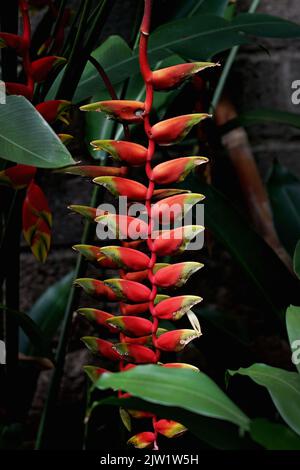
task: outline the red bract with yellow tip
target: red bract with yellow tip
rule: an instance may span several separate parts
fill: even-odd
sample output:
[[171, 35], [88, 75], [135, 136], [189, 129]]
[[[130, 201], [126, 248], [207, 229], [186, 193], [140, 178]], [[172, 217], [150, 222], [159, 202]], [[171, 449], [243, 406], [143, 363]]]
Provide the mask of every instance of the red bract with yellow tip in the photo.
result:
[[119, 121], [127, 123], [134, 123], [142, 121], [142, 117], [144, 110], [144, 102], [125, 100], [109, 100], [89, 104], [79, 107], [83, 111], [91, 111], [102, 112], [106, 114], [109, 118]]
[[42, 58], [35, 61], [31, 63], [31, 72], [33, 80], [37, 83], [41, 83], [41, 82], [45, 81], [51, 71], [52, 70], [58, 66], [61, 65], [66, 62], [66, 59], [61, 57], [53, 56], [49, 56]]
[[23, 223], [23, 231], [24, 237], [31, 249], [35, 257], [41, 262], [45, 262], [50, 248], [52, 217], [46, 197], [40, 187], [36, 183], [31, 182], [27, 190], [23, 205], [22, 217]]
[[134, 446], [135, 448], [142, 449], [152, 447], [155, 440], [155, 434], [152, 432], [144, 432], [137, 434], [129, 439], [127, 442], [130, 445]]
[[152, 82], [154, 89], [158, 91], [162, 91], [169, 90], [175, 88], [181, 84], [186, 80], [190, 78], [195, 74], [207, 68], [214, 67], [220, 64], [209, 62], [195, 62], [193, 63], [188, 63], [180, 64], [157, 70], [152, 73]]
[[185, 157], [167, 161], [160, 164], [156, 166], [153, 170], [153, 180], [158, 184], [167, 184], [184, 181], [185, 177], [196, 167], [203, 164], [208, 162], [208, 159], [204, 157], [195, 157]]
[[7, 168], [4, 170], [0, 171], [0, 183], [18, 190], [18, 189], [22, 189], [26, 187], [30, 184], [34, 177], [36, 173], [36, 168], [32, 166], [23, 165], [20, 164]]
[[65, 100], [49, 100], [51, 101], [46, 101], [35, 106], [37, 110], [49, 124], [53, 124], [57, 119], [68, 125], [69, 123], [69, 111], [71, 103]]
[[145, 163], [147, 155], [147, 149], [141, 145], [131, 142], [124, 141], [104, 140], [95, 140], [91, 142], [91, 144], [95, 150], [101, 150], [105, 151], [111, 155], [115, 161], [119, 161], [135, 166], [142, 165]]
[[101, 176], [94, 179], [93, 182], [104, 187], [109, 191], [116, 197], [121, 196], [126, 196], [128, 199], [138, 201], [144, 201], [146, 197], [147, 189], [144, 185], [135, 181], [128, 179], [115, 176]]
[[162, 146], [169, 146], [181, 142], [195, 125], [208, 118], [212, 116], [204, 113], [202, 114], [192, 114], [184, 115], [172, 118], [158, 123], [154, 125], [151, 129], [151, 136], [154, 141], [158, 144]]

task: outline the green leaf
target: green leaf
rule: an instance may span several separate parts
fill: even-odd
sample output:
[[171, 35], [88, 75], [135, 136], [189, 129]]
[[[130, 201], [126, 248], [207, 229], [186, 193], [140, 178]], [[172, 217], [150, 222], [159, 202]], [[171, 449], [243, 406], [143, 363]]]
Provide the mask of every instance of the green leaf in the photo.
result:
[[40, 328], [28, 315], [22, 312], [7, 308], [5, 305], [0, 305], [0, 310], [7, 311], [8, 315], [14, 318], [19, 326], [23, 331], [31, 343], [34, 347], [38, 355], [45, 356], [52, 358], [52, 354], [49, 345], [49, 341]]
[[210, 447], [222, 450], [229, 450], [246, 449], [252, 446], [250, 440], [246, 437], [242, 437], [237, 427], [233, 424], [222, 420], [209, 418], [178, 407], [158, 405], [144, 400], [134, 398], [124, 399], [119, 399], [115, 397], [111, 397], [94, 403], [93, 407], [100, 406], [121, 406], [127, 409], [146, 411], [152, 412], [157, 416], [166, 419], [174, 420], [182, 424], [187, 427], [189, 431], [202, 441], [209, 445]]
[[160, 366], [152, 365], [140, 366], [125, 372], [104, 374], [96, 381], [96, 386], [101, 389], [113, 388], [115, 390], [120, 389], [130, 393], [136, 397], [144, 399], [151, 402], [168, 406], [176, 406], [193, 412], [197, 414], [228, 421], [237, 425], [246, 430], [249, 426], [249, 419], [224, 393], [210, 378], [203, 373], [189, 370], [179, 369], [166, 369]]
[[292, 305], [287, 309], [286, 318], [287, 329], [290, 345], [293, 352], [292, 360], [297, 368], [300, 374], [300, 307], [292, 306]]
[[[74, 273], [70, 272], [59, 281], [48, 288], [34, 304], [28, 314], [28, 318], [30, 318], [39, 329], [47, 340], [49, 343], [51, 341], [59, 326], [63, 317], [65, 310], [70, 289], [71, 289]], [[35, 348], [33, 344], [31, 344], [28, 338], [21, 334], [20, 337], [20, 349], [24, 354], [33, 355], [35, 354]]]
[[296, 248], [294, 253], [293, 264], [294, 270], [298, 277], [299, 279], [300, 277], [300, 239], [297, 243]]
[[214, 235], [229, 251], [244, 270], [275, 313], [283, 319], [284, 312], [291, 302], [297, 304], [299, 300], [299, 283], [269, 246], [253, 229], [244, 217], [221, 192], [212, 186], [202, 182], [195, 175], [189, 177], [185, 180], [184, 187], [194, 192], [200, 192], [206, 196], [205, 203], [205, 225]]
[[238, 123], [245, 126], [258, 124], [266, 122], [270, 122], [289, 125], [300, 129], [300, 115], [296, 113], [289, 112], [272, 109], [256, 109], [240, 114], [237, 119], [231, 122], [234, 124]]
[[195, 12], [198, 14], [210, 14], [219, 16], [223, 17], [227, 6], [228, 4], [228, 0], [203, 0], [205, 1], [201, 3]]
[[248, 368], [241, 368], [235, 371], [229, 370], [229, 374], [233, 376], [238, 374], [250, 377], [253, 381], [262, 386], [266, 387], [278, 411], [285, 422], [298, 434], [300, 434], [300, 409], [299, 405], [300, 401], [300, 375], [296, 372], [289, 372], [285, 370], [273, 367], [263, 364], [254, 364]]
[[275, 225], [281, 241], [291, 256], [293, 256], [297, 242], [300, 238], [300, 182], [296, 176], [295, 176], [277, 161], [274, 161], [273, 167], [267, 182], [267, 187], [273, 211]]
[[285, 426], [281, 424], [273, 423], [267, 420], [258, 418], [251, 421], [250, 429], [250, 433], [253, 440], [261, 445], [268, 450], [300, 450], [300, 439], [298, 435]]
[[240, 28], [240, 30], [247, 34], [254, 35], [259, 37], [282, 38], [288, 38], [299, 37], [300, 27], [299, 25], [290, 21], [277, 17], [271, 15], [255, 13], [243, 13], [238, 15], [232, 20], [231, 25], [232, 28]]
[[59, 138], [48, 124], [36, 110], [32, 104], [22, 96], [7, 96], [6, 104], [0, 105], [0, 138], [1, 158], [18, 163], [30, 165], [43, 168], [57, 168], [75, 163], [66, 147], [62, 143]]

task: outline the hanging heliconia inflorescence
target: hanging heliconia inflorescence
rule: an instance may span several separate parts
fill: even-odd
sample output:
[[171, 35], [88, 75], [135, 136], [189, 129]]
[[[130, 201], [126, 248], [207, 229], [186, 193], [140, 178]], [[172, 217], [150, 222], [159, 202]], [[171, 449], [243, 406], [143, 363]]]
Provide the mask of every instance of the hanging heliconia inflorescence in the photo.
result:
[[[83, 341], [92, 352], [118, 364], [121, 372], [140, 364], [158, 364], [162, 367], [186, 367], [199, 370], [192, 365], [180, 363], [163, 363], [162, 353], [179, 352], [191, 341], [201, 335], [200, 325], [196, 316], [192, 311], [193, 306], [202, 301], [201, 297], [192, 295], [169, 296], [160, 293], [157, 289], [180, 287], [203, 265], [197, 262], [182, 262], [175, 264], [160, 262], [160, 257], [177, 255], [186, 249], [190, 241], [203, 230], [202, 226], [192, 225], [153, 232], [153, 228], [160, 223], [165, 209], [176, 208], [172, 213], [172, 222], [183, 216], [185, 205], [191, 206], [204, 199], [203, 195], [175, 189], [156, 189], [156, 185], [164, 185], [182, 181], [196, 166], [208, 162], [207, 158], [200, 156], [182, 157], [159, 164], [152, 169], [152, 161], [156, 146], [169, 146], [181, 141], [194, 126], [210, 116], [206, 114], [189, 114], [162, 121], [152, 125], [150, 121], [154, 90], [167, 90], [178, 86], [185, 80], [205, 68], [217, 65], [212, 63], [186, 63], [152, 72], [149, 65], [147, 51], [149, 35], [152, 0], [145, 0], [145, 9], [140, 34], [139, 55], [140, 67], [146, 90], [145, 102], [121, 100], [109, 100], [82, 106], [81, 110], [104, 112], [107, 116], [125, 124], [143, 123], [148, 142], [147, 147], [128, 141], [101, 140], [91, 142], [94, 148], [104, 150], [120, 163], [121, 167], [71, 167], [65, 170], [70, 173], [93, 177], [94, 183], [103, 186], [115, 196], [127, 196], [129, 202], [144, 202], [149, 222], [125, 215], [97, 212], [96, 208], [84, 206], [70, 206], [74, 211], [114, 230], [117, 238], [129, 239], [128, 232], [133, 223], [143, 240], [121, 242], [121, 246], [109, 246], [75, 245], [75, 249], [86, 258], [103, 269], [119, 269], [119, 277], [102, 280], [81, 277], [75, 281], [86, 293], [97, 299], [119, 303], [119, 314], [115, 315], [95, 308], [81, 308], [78, 312], [107, 330], [108, 334], [117, 334], [118, 338], [111, 341], [95, 337], [84, 337]], [[129, 429], [130, 418], [149, 418], [150, 424], [147, 430], [130, 438], [128, 442], [138, 448], [158, 448], [158, 434], [172, 438], [186, 431], [184, 426], [176, 422], [158, 418], [150, 413], [121, 409], [121, 418]], [[185, 314], [190, 321], [191, 327], [187, 329], [167, 330], [160, 328], [160, 320], [179, 321]], [[130, 166], [144, 167], [148, 180], [148, 187], [128, 177]], [[87, 365], [86, 370], [92, 380], [96, 380], [106, 369]], [[128, 393], [119, 392], [119, 398], [128, 397]], [[139, 251], [146, 238], [146, 249]]]

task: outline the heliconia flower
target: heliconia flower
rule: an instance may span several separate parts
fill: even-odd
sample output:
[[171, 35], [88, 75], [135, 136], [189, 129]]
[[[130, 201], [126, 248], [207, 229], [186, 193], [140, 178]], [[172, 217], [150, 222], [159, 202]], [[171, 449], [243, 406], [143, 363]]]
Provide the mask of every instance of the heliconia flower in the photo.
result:
[[160, 319], [173, 320], [178, 320], [184, 316], [193, 306], [199, 303], [203, 300], [200, 296], [186, 295], [181, 295], [183, 296], [170, 297], [158, 303], [155, 307], [155, 316]]
[[110, 325], [107, 321], [108, 320], [115, 317], [115, 316], [104, 311], [93, 308], [81, 308], [77, 310], [77, 313], [83, 316], [89, 320], [89, 321], [97, 323], [99, 325], [103, 326], [109, 330], [109, 331], [114, 333], [118, 331], [119, 330], [115, 327]]
[[68, 125], [69, 125], [69, 112], [71, 104], [69, 101], [63, 100], [49, 100], [36, 105], [37, 110], [49, 124], [53, 124], [57, 120], [59, 120]]
[[[125, 279], [131, 280], [133, 281], [140, 282], [148, 278], [148, 270], [142, 270], [144, 271], [129, 272], [122, 276], [124, 280]], [[167, 263], [156, 263], [153, 268], [153, 272], [155, 273], [160, 269], [170, 265]]]
[[17, 190], [24, 188], [30, 184], [34, 177], [36, 173], [36, 167], [20, 164], [18, 164], [0, 171], [0, 183], [13, 188]]
[[116, 267], [124, 269], [130, 271], [139, 271], [147, 268], [151, 259], [147, 255], [140, 251], [130, 248], [115, 246], [107, 246], [101, 248], [100, 252], [104, 254], [110, 261], [114, 263]]
[[102, 150], [107, 152], [111, 155], [113, 159], [119, 162], [124, 162], [130, 165], [136, 166], [143, 165], [146, 161], [147, 153], [147, 149], [141, 145], [131, 142], [126, 141], [106, 140], [95, 140], [91, 142], [91, 144], [95, 150]]
[[94, 178], [102, 176], [125, 176], [127, 172], [127, 167], [113, 167], [89, 165], [73, 165], [61, 169], [55, 170], [55, 172], [64, 173], [81, 176]]
[[181, 424], [172, 420], [160, 419], [154, 424], [155, 431], [163, 435], [168, 438], [172, 438], [177, 437], [181, 435], [187, 431], [187, 428]]
[[155, 141], [158, 144], [162, 146], [167, 146], [175, 144], [183, 140], [192, 128], [194, 126], [203, 120], [211, 116], [207, 114], [203, 113], [204, 114], [193, 114], [183, 115], [162, 121], [154, 125], [151, 129], [151, 136]]
[[152, 322], [147, 319], [142, 318], [134, 316], [111, 316], [106, 320], [106, 324], [116, 328], [123, 333], [129, 336], [135, 336], [139, 337], [151, 334], [152, 330]]
[[23, 96], [29, 100], [30, 101], [32, 100], [33, 96], [33, 87], [28, 86], [24, 84], [17, 83], [11, 82], [5, 82], [6, 92], [11, 95], [19, 95]]
[[32, 181], [27, 189], [26, 196], [23, 203], [22, 217], [23, 225], [23, 231], [24, 237], [31, 249], [35, 257], [41, 262], [45, 262], [50, 248], [52, 217], [46, 197], [40, 187]]
[[79, 286], [89, 295], [96, 298], [102, 298], [104, 297], [113, 302], [119, 300], [117, 296], [112, 289], [111, 289], [102, 281], [90, 278], [79, 278], [74, 281], [74, 284]]
[[203, 264], [196, 262], [184, 262], [180, 263], [174, 264], [161, 268], [155, 274], [153, 281], [155, 284], [161, 287], [180, 287], [185, 284], [189, 277], [203, 267]]
[[57, 134], [63, 144], [67, 146], [74, 138], [75, 137], [70, 134], [61, 133]]
[[81, 106], [79, 110], [86, 111], [91, 111], [104, 112], [109, 118], [114, 119], [118, 121], [129, 123], [133, 123], [142, 121], [142, 117], [144, 110], [144, 103], [139, 101], [121, 100], [109, 100], [105, 101], [102, 101]]
[[94, 384], [103, 373], [109, 373], [111, 372], [106, 369], [101, 367], [91, 366], [83, 366], [83, 368], [86, 373]]
[[129, 409], [130, 410], [127, 410], [130, 415], [135, 419], [140, 419], [151, 418], [155, 415], [154, 414], [149, 412], [137, 410], [133, 410]]
[[116, 238], [133, 238], [132, 233], [135, 237], [146, 238], [148, 233], [148, 224], [141, 219], [123, 215], [105, 214], [106, 215], [101, 215], [95, 218], [95, 221], [107, 227], [109, 231], [113, 232]]
[[22, 55], [22, 54], [24, 50], [27, 46], [27, 42], [20, 36], [15, 34], [2, 32], [0, 34], [0, 48], [7, 47], [9, 47], [15, 49], [18, 55]]
[[178, 182], [182, 182], [186, 177], [195, 167], [208, 162], [208, 158], [195, 156], [193, 157], [184, 157], [171, 160], [162, 163], [158, 165], [153, 169], [152, 176], [153, 180], [158, 184], [168, 184]]
[[99, 354], [104, 357], [110, 360], [116, 361], [120, 361], [120, 356], [114, 347], [114, 344], [108, 341], [99, 338], [87, 336], [81, 338], [81, 340], [93, 354]]
[[193, 370], [196, 372], [199, 372], [199, 370], [196, 366], [186, 363], [166, 363], [161, 365], [164, 367], [169, 368], [181, 368]]
[[79, 214], [88, 219], [94, 221], [97, 215], [97, 208], [89, 207], [91, 206], [75, 205], [71, 205], [67, 207], [72, 211]]
[[36, 60], [31, 63], [31, 72], [33, 80], [37, 83], [41, 83], [41, 82], [45, 81], [51, 70], [52, 70], [56, 67], [66, 62], [66, 59], [62, 57], [52, 56], [47, 56]]
[[175, 88], [195, 74], [207, 68], [212, 67], [219, 65], [218, 63], [206, 62], [196, 62], [192, 63], [185, 63], [172, 66], [157, 70], [152, 73], [152, 83], [155, 90], [160, 91], [169, 90]]
[[191, 193], [191, 191], [185, 189], [173, 188], [162, 188], [154, 190], [153, 195], [153, 200], [159, 200], [176, 195], [183, 194]]
[[149, 288], [142, 284], [133, 281], [129, 281], [124, 279], [118, 279], [114, 278], [112, 279], [108, 279], [103, 282], [109, 289], [113, 291], [117, 299], [117, 300], [121, 300], [128, 301], [134, 303], [140, 303], [145, 302], [149, 299], [151, 292]]
[[152, 447], [155, 441], [155, 436], [153, 432], [142, 432], [138, 434], [137, 434], [130, 438], [127, 442], [127, 444], [134, 446], [135, 448], [142, 449]]
[[124, 342], [122, 343], [117, 343], [113, 345], [114, 350], [116, 351], [119, 357], [127, 361], [132, 362], [139, 364], [152, 363], [156, 363], [157, 358], [156, 357], [156, 353], [152, 350], [144, 346], [137, 344], [129, 344]]
[[196, 332], [195, 330], [185, 329], [175, 330], [169, 331], [161, 335], [157, 340], [157, 347], [162, 350], [172, 352], [170, 351], [178, 352], [182, 350], [189, 342], [201, 336], [201, 333]]
[[144, 201], [146, 197], [147, 189], [144, 185], [140, 183], [133, 180], [115, 176], [101, 176], [94, 179], [93, 180], [94, 183], [104, 186], [107, 190], [111, 192], [115, 197], [124, 196], [131, 200], [138, 201]]
[[77, 251], [89, 261], [102, 267], [107, 268], [111, 268], [113, 269], [118, 267], [115, 263], [102, 254], [101, 249], [101, 248], [96, 246], [90, 245], [74, 245], [72, 248], [76, 251]]
[[204, 230], [203, 226], [190, 225], [190, 226], [179, 227], [172, 230], [162, 230], [155, 238], [154, 242], [153, 247], [156, 252], [158, 256], [164, 256], [176, 254], [180, 253], [187, 249], [190, 242], [195, 237]]
[[157, 219], [164, 223], [170, 224], [169, 223], [182, 218], [194, 205], [203, 200], [205, 196], [201, 194], [191, 193], [186, 193], [173, 196], [160, 200], [152, 206], [151, 211], [151, 215], [152, 219]]

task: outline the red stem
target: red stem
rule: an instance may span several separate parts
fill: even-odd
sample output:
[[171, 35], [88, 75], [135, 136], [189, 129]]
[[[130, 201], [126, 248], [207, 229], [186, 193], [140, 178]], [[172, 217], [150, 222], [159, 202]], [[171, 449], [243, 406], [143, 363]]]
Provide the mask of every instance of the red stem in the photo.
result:
[[[146, 87], [146, 95], [144, 113], [144, 130], [148, 137], [148, 143], [146, 164], [145, 169], [149, 182], [146, 197], [146, 206], [148, 217], [148, 234], [147, 243], [151, 256], [150, 262], [148, 268], [148, 278], [151, 285], [151, 292], [149, 300], [149, 308], [152, 318], [152, 341], [155, 349], [157, 362], [161, 354], [157, 348], [157, 340], [158, 320], [155, 314], [155, 306], [154, 302], [157, 292], [157, 288], [154, 282], [154, 274], [153, 270], [157, 257], [153, 247], [152, 230], [153, 232], [153, 222], [151, 212], [151, 203], [155, 187], [152, 174], [152, 167], [151, 163], [155, 150], [155, 142], [152, 138], [150, 118], [150, 114], [153, 103], [153, 96], [152, 73], [148, 59], [148, 42], [150, 31], [152, 4], [152, 0], [145, 0], [144, 14], [140, 30], [141, 32], [139, 48], [139, 56], [140, 68]], [[154, 446], [154, 450], [158, 450], [157, 439], [157, 434], [155, 427], [157, 419], [155, 415], [153, 418], [153, 425], [155, 437]]]
[[27, 78], [27, 85], [30, 90], [31, 94], [33, 94], [34, 88], [34, 81], [32, 77], [31, 70], [30, 48], [31, 36], [31, 27], [30, 23], [28, 2], [25, 0], [19, 0], [19, 5], [22, 16], [23, 26], [23, 31], [22, 36], [24, 47], [22, 55], [23, 65], [24, 70]]

